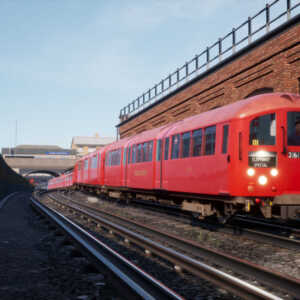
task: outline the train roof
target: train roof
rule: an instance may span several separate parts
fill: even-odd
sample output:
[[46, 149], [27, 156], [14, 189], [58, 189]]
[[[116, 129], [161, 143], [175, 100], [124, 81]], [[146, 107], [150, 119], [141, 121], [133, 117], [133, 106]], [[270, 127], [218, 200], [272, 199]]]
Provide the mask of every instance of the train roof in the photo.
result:
[[272, 93], [270, 94], [264, 94], [241, 100], [231, 104], [189, 117], [175, 123], [169, 125], [170, 127], [169, 134], [174, 134], [181, 132], [192, 130], [198, 128], [205, 127], [219, 123], [222, 123], [237, 119], [243, 119], [263, 112], [274, 111], [285, 108], [300, 108], [300, 96], [295, 94], [281, 93]]

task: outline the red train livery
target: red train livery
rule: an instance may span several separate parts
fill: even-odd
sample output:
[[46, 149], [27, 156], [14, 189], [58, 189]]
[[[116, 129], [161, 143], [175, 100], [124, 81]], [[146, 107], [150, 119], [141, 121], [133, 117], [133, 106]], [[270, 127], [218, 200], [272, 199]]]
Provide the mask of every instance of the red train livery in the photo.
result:
[[267, 218], [282, 213], [288, 206], [300, 206], [300, 96], [286, 93], [262, 94], [249, 98], [158, 128], [153, 129], [116, 142], [79, 160], [76, 164], [72, 174], [52, 179], [49, 183], [49, 189], [65, 188], [67, 186], [82, 189], [88, 189], [120, 199], [140, 198], [158, 202], [168, 201], [202, 216], [212, 216], [226, 217], [242, 210], [255, 213], [260, 212]]

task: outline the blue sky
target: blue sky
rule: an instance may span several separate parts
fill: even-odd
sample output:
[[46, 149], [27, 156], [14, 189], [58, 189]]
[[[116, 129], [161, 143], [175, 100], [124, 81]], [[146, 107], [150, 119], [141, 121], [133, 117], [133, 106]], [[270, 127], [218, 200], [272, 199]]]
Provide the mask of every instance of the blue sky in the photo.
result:
[[15, 132], [17, 120], [17, 144], [56, 145], [69, 148], [73, 136], [91, 136], [98, 132], [100, 136], [115, 136], [120, 109], [175, 69], [247, 19], [248, 15], [253, 15], [269, 1], [261, 0], [212, 0], [208, 1], [182, 0], [131, 0], [126, 1], [82, 0], [0, 0], [0, 90], [1, 104], [0, 147], [10, 147], [16, 145]]

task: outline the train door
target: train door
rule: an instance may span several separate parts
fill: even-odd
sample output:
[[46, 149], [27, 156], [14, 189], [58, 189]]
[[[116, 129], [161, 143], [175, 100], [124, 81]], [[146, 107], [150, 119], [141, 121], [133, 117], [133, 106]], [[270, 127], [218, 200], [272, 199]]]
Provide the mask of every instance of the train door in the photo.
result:
[[161, 189], [162, 185], [161, 181], [162, 181], [162, 143], [163, 139], [161, 138], [157, 140], [156, 141], [156, 145], [155, 150], [156, 148], [155, 157], [155, 180], [154, 185], [156, 189]]
[[217, 153], [217, 157], [218, 162], [217, 167], [218, 168], [220, 173], [219, 180], [220, 180], [219, 185], [219, 193], [224, 195], [229, 194], [229, 176], [230, 170], [229, 172], [231, 158], [228, 150], [230, 141], [229, 137], [230, 127], [229, 123], [226, 123], [219, 126], [217, 134], [217, 137], [219, 132], [220, 139], [220, 143], [218, 149], [218, 150], [220, 154]]
[[124, 147], [123, 150], [123, 169], [122, 167], [123, 172], [122, 176], [123, 178], [122, 183], [121, 183], [123, 187], [127, 186], [127, 158], [129, 151], [129, 147]]

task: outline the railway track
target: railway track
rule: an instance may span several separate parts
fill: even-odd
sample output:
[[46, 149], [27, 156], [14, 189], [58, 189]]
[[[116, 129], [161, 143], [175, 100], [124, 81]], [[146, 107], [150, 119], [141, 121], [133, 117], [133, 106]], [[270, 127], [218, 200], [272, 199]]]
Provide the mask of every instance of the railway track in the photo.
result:
[[[67, 204], [52, 197], [52, 201], [57, 202], [59, 206], [79, 214], [91, 222], [99, 223], [104, 227], [111, 232], [115, 232], [119, 235], [123, 236], [125, 240], [130, 241], [144, 248], [146, 252], [154, 253], [163, 257], [169, 260], [174, 264], [174, 268], [187, 270], [195, 275], [206, 279], [236, 294], [248, 299], [255, 295], [249, 296], [249, 290], [244, 292], [245, 285], [249, 288], [248, 284], [244, 282], [244, 286], [237, 285], [237, 279], [233, 277], [207, 265], [203, 266], [198, 259], [206, 258], [216, 264], [248, 278], [252, 277], [272, 287], [279, 287], [283, 292], [294, 296], [298, 296], [300, 291], [300, 281], [290, 277], [261, 267], [200, 245], [136, 222], [129, 221], [119, 216], [94, 210], [87, 206], [77, 203]], [[168, 251], [165, 246], [159, 246], [149, 240], [150, 238], [165, 244], [174, 249], [179, 249], [183, 252], [187, 255], [174, 255], [174, 250]], [[254, 299], [264, 298], [263, 290], [256, 287], [250, 284], [251, 288], [255, 288], [255, 293], [263, 293], [260, 295], [256, 295]], [[148, 236], [148, 239], [143, 239], [142, 236]], [[128, 229], [133, 230], [139, 234], [129, 231]], [[271, 296], [275, 295], [268, 295], [267, 299]]]
[[[292, 228], [291, 226], [287, 226], [269, 223], [261, 220], [253, 219], [243, 216], [236, 216], [231, 223], [222, 225], [214, 223], [209, 223], [200, 220], [194, 219], [190, 212], [183, 212], [182, 210], [175, 207], [171, 207], [158, 204], [154, 205], [150, 204], [145, 201], [139, 201], [135, 200], [133, 201], [136, 205], [149, 208], [156, 211], [166, 213], [183, 218], [185, 218], [192, 221], [194, 225], [202, 227], [227, 234], [242, 236], [258, 242], [262, 242], [288, 249], [295, 250], [300, 250], [300, 230]], [[250, 229], [249, 225], [255, 226], [260, 225], [260, 228]]]
[[103, 266], [106, 270], [106, 273], [109, 273], [109, 277], [113, 279], [112, 284], [120, 290], [120, 295], [125, 295], [130, 299], [184, 299], [168, 288], [151, 276], [133, 264], [109, 247], [98, 240], [88, 232], [55, 210], [45, 206], [40, 202], [32, 198], [32, 206], [38, 211], [49, 218], [54, 224], [71, 238], [80, 248], [82, 250], [90, 256], [98, 267], [100, 267], [103, 272]]

